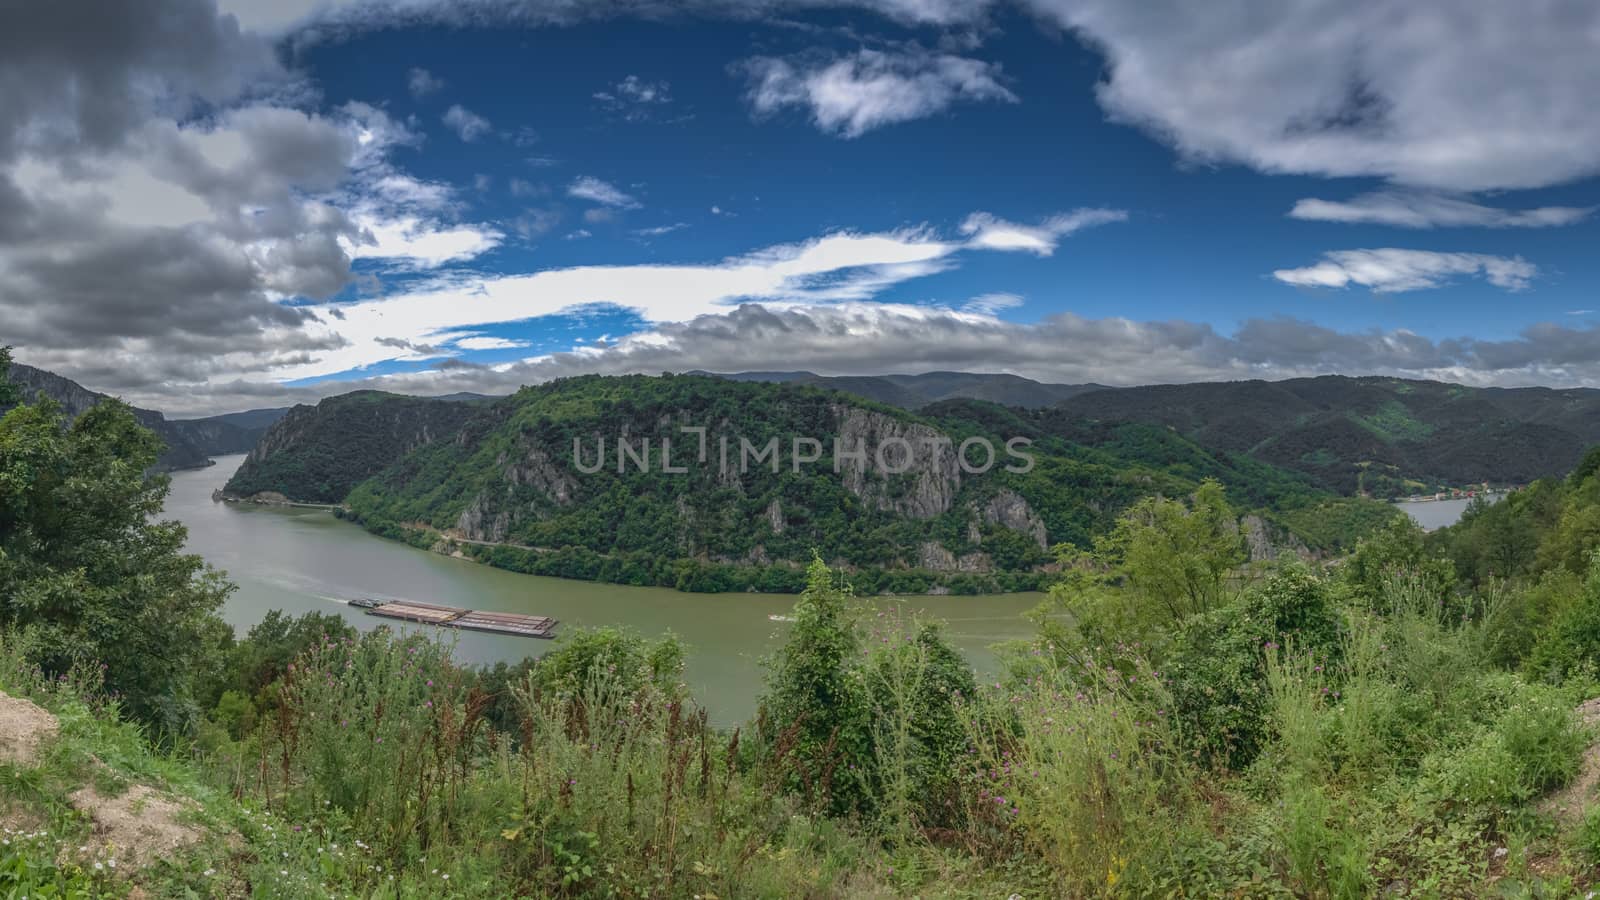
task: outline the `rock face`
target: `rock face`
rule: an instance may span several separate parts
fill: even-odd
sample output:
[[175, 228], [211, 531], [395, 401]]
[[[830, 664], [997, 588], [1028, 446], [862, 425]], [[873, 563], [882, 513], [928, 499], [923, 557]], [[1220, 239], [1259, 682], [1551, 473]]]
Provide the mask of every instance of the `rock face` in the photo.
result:
[[[875, 411], [839, 405], [833, 408], [837, 421], [837, 445], [847, 452], [864, 451], [864, 457], [840, 456], [839, 470], [844, 487], [879, 510], [914, 519], [930, 519], [949, 511], [961, 484], [961, 470], [949, 438], [929, 426], [905, 422]], [[909, 445], [911, 457], [908, 466], [904, 458]]]
[[467, 540], [498, 542], [506, 540], [513, 526], [526, 516], [535, 515], [545, 506], [565, 507], [571, 504], [578, 489], [576, 479], [539, 445], [523, 443], [515, 455], [502, 454], [498, 460], [500, 481], [477, 495], [457, 519], [455, 530]]
[[1047, 533], [1044, 521], [1031, 507], [1023, 497], [1010, 490], [1001, 490], [980, 507], [977, 518], [983, 523], [1003, 526], [1030, 537], [1043, 549], [1048, 549]]
[[1251, 562], [1271, 561], [1285, 555], [1293, 555], [1308, 559], [1313, 555], [1303, 541], [1281, 529], [1273, 528], [1258, 515], [1247, 515], [1240, 520]]
[[958, 557], [949, 550], [936, 542], [928, 541], [919, 545], [916, 567], [937, 572], [986, 572], [992, 570], [992, 561], [987, 554], [979, 552], [964, 554]]

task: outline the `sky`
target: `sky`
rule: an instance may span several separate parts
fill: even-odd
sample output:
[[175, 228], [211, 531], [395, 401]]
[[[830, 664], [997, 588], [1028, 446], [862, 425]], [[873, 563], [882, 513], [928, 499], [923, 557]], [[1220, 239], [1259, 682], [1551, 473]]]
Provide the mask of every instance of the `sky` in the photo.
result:
[[806, 370], [826, 374], [1004, 371], [1049, 382], [1117, 384], [1373, 373], [1487, 385], [1600, 386], [1600, 110], [1590, 95], [1600, 80], [1600, 5], [1586, 0], [1292, 0], [1207, 4], [1162, 0], [457, 0], [59, 0], [0, 7], [0, 339], [18, 359], [177, 417], [279, 405], [370, 387], [410, 393], [503, 392], [556, 377], [595, 372]]

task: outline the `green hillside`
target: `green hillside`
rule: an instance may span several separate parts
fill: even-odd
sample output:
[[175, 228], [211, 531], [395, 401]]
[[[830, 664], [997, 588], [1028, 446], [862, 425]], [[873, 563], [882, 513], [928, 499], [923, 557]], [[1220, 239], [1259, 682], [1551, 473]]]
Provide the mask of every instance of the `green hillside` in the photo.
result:
[[[1364, 508], [1363, 524], [1388, 516], [1386, 508], [1337, 500], [1302, 477], [1250, 459], [1212, 452], [1161, 429], [1134, 425], [1054, 435], [1029, 414], [973, 400], [938, 404], [921, 415], [801, 385], [730, 381], [696, 376], [594, 376], [534, 386], [478, 410], [452, 438], [423, 445], [343, 497], [350, 516], [376, 532], [429, 545], [452, 540], [459, 551], [503, 567], [546, 574], [701, 590], [796, 590], [812, 551], [855, 571], [858, 589], [874, 591], [983, 591], [1036, 587], [1057, 543], [1086, 545], [1134, 501], [1149, 494], [1188, 495], [1206, 478], [1219, 479], [1242, 507], [1276, 509], [1273, 521], [1313, 548], [1331, 548], [1355, 534], [1295, 526], [1294, 512], [1328, 505]], [[907, 472], [885, 471], [873, 454], [859, 463], [833, 453], [836, 438], [845, 449], [899, 438], [918, 448]], [[741, 438], [757, 448], [776, 438], [781, 449], [777, 472], [765, 461], [742, 472], [722, 470], [720, 449], [725, 438], [735, 471]], [[961, 471], [953, 450], [968, 439], [984, 439], [998, 451], [996, 466], [980, 476]], [[1033, 441], [1031, 472], [1006, 471], [1005, 442], [1017, 436]], [[618, 472], [617, 436], [638, 448], [647, 439], [657, 456], [647, 473], [631, 460]], [[822, 444], [818, 460], [796, 467], [790, 458], [794, 436], [813, 436]], [[591, 463], [603, 438], [611, 449], [600, 472], [582, 473], [573, 459], [575, 439]], [[666, 473], [658, 462], [663, 441], [673, 444], [674, 465], [690, 462], [685, 473]], [[698, 436], [679, 431], [685, 425], [707, 426], [707, 462], [698, 462]]]
[[1274, 382], [1256, 381], [1154, 386], [1080, 394], [1043, 413], [1056, 429], [1070, 432], [1083, 422], [1135, 422], [1168, 428], [1214, 450], [1243, 455], [1307, 475], [1323, 487], [1347, 495], [1364, 490], [1377, 497], [1407, 495], [1423, 489], [1481, 483], [1522, 484], [1544, 477], [1557, 477], [1574, 467], [1587, 447], [1600, 440], [1600, 390], [1472, 388], [1454, 384], [1375, 377], [1327, 376]]

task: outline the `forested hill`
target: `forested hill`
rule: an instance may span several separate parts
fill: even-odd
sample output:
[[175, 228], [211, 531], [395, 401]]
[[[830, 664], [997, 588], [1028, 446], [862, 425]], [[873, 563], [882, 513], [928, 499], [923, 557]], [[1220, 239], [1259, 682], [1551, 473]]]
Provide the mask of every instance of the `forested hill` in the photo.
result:
[[[1045, 383], [1014, 375], [955, 372], [931, 372], [912, 375], [821, 376], [806, 371], [786, 372], [749, 372], [715, 375], [730, 380], [797, 384], [837, 390], [913, 411], [940, 401], [961, 399], [982, 400], [1008, 406], [1031, 408], [1049, 407], [1083, 393], [1112, 389], [1100, 384], [1069, 384]], [[708, 375], [716, 373], [689, 372], [693, 375]]]
[[[166, 445], [157, 462], [156, 469], [171, 470], [205, 467], [211, 463], [210, 456], [248, 451], [265, 429], [231, 421], [225, 417], [191, 420], [169, 420], [160, 412], [133, 407], [133, 414], [140, 424], [156, 433]], [[107, 395], [89, 390], [71, 380], [42, 369], [14, 363], [9, 368], [9, 379], [18, 389], [24, 402], [30, 402], [42, 395], [59, 403], [70, 419], [74, 418], [106, 399]]]
[[1044, 416], [1045, 427], [1070, 435], [1089, 422], [1136, 422], [1168, 427], [1212, 450], [1242, 455], [1311, 476], [1321, 486], [1347, 495], [1364, 489], [1379, 498], [1481, 482], [1519, 484], [1562, 475], [1577, 465], [1586, 448], [1600, 441], [1600, 391], [1590, 389], [1474, 388], [1438, 382], [1369, 377], [1326, 376], [1275, 382], [1257, 381], [1151, 386], [1082, 394], [1068, 399]]
[[[1127, 506], [1150, 494], [1187, 495], [1206, 477], [1219, 479], [1241, 508], [1274, 510], [1253, 527], [1262, 553], [1271, 542], [1333, 547], [1388, 511], [1380, 505], [1337, 500], [1302, 477], [1252, 460], [1214, 453], [1164, 429], [1133, 424], [1094, 429], [1073, 441], [1040, 429], [1007, 407], [964, 400], [922, 416], [848, 395], [801, 385], [737, 381], [695, 376], [589, 376], [526, 388], [510, 398], [470, 405], [362, 392], [298, 408], [273, 427], [226, 490], [239, 496], [271, 490], [295, 499], [346, 503], [351, 516], [377, 532], [431, 546], [442, 544], [508, 568], [586, 578], [710, 589], [793, 589], [813, 549], [858, 571], [861, 588], [986, 590], [1034, 586], [1056, 543], [1090, 544]], [[997, 451], [994, 467], [981, 475], [962, 470], [953, 449], [968, 438], [984, 438]], [[1031, 472], [1007, 472], [1006, 440], [1033, 439]], [[767, 457], [738, 471], [741, 438], [756, 452], [778, 438], [777, 472]], [[618, 438], [637, 451], [650, 441], [649, 472], [631, 458], [618, 472]], [[793, 465], [794, 437], [814, 437], [816, 461]], [[672, 465], [689, 471], [665, 472], [660, 458], [664, 441], [673, 444]], [[706, 427], [707, 458], [699, 460], [698, 436], [683, 427]], [[864, 460], [834, 454], [835, 438], [845, 450], [867, 447]], [[898, 440], [914, 449], [905, 472], [895, 472], [903, 459]], [[596, 463], [602, 439], [607, 450], [600, 471], [584, 472]], [[985, 455], [975, 444], [968, 462], [977, 469]], [[729, 467], [720, 465], [722, 439], [728, 439]], [[583, 468], [574, 457], [574, 440], [581, 441]], [[874, 450], [894, 444], [880, 462]]]
[[279, 418], [265, 432], [224, 488], [225, 495], [241, 498], [277, 493], [295, 501], [340, 503], [353, 486], [401, 459], [404, 455], [438, 438], [453, 438], [472, 413], [477, 400], [410, 397], [375, 391], [359, 391], [322, 400], [316, 406], [298, 405]]

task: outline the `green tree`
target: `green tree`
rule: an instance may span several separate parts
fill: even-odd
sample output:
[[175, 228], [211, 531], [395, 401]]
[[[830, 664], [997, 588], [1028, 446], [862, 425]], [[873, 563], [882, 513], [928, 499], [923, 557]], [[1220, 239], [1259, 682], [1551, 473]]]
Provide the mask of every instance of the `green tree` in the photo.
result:
[[1393, 518], [1383, 529], [1358, 543], [1356, 550], [1342, 568], [1343, 581], [1355, 598], [1370, 607], [1378, 609], [1386, 595], [1385, 582], [1397, 573], [1407, 573], [1418, 580], [1420, 589], [1440, 600], [1441, 615], [1455, 611], [1442, 602], [1451, 595], [1456, 582], [1455, 566], [1450, 560], [1437, 555], [1425, 546], [1423, 529], [1407, 515]]
[[1195, 491], [1190, 504], [1159, 497], [1149, 497], [1133, 505], [1118, 520], [1111, 533], [1096, 541], [1096, 556], [1109, 568], [1114, 578], [1123, 581], [1148, 608], [1165, 611], [1171, 625], [1225, 603], [1225, 591], [1230, 575], [1248, 560], [1241, 528], [1219, 482], [1208, 479]]
[[853, 667], [862, 650], [850, 586], [841, 582], [819, 556], [809, 565], [807, 587], [794, 609], [795, 622], [787, 642], [769, 662], [768, 690], [761, 704], [772, 747], [788, 759], [776, 761], [785, 771], [788, 788], [805, 792], [842, 812], [867, 805], [868, 771], [874, 763], [866, 686]]
[[10, 382], [8, 373], [11, 363], [10, 347], [0, 347], [0, 409], [5, 409], [19, 402], [20, 395], [15, 386]]
[[101, 402], [68, 425], [57, 403], [46, 399], [16, 407], [0, 419], [0, 626], [31, 630], [36, 640], [38, 663], [49, 672], [63, 672], [76, 664], [104, 664], [107, 686], [120, 693], [129, 712], [169, 733], [187, 731], [198, 719], [193, 673], [211, 669], [228, 629], [215, 613], [231, 587], [196, 556], [182, 553], [187, 531], [176, 522], [157, 520], [169, 485], [165, 477], [149, 473], [163, 447], [160, 439], [137, 423], [128, 407], [119, 401]]

